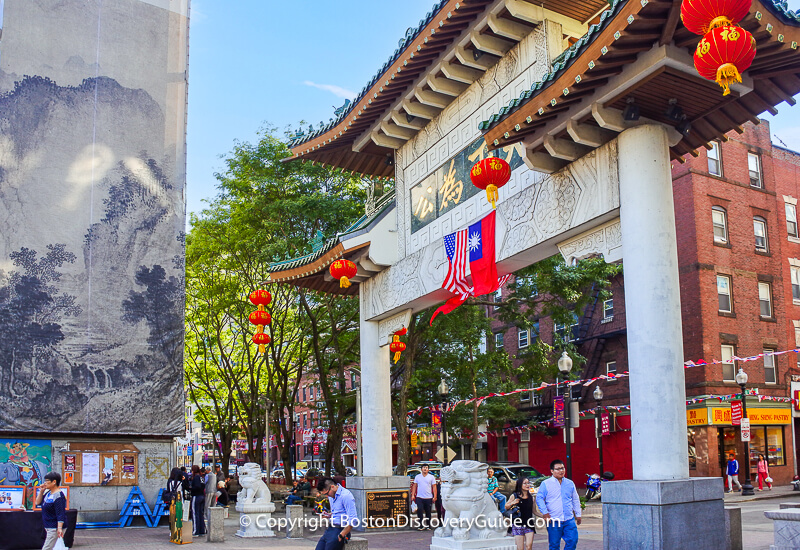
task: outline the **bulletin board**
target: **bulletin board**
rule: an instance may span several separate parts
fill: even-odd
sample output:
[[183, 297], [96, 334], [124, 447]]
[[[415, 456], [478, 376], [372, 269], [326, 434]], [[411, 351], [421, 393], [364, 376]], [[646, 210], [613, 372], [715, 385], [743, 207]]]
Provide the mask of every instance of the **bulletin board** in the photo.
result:
[[122, 443], [97, 443], [93, 444], [81, 442], [68, 444], [69, 450], [63, 450], [61, 454], [62, 470], [62, 485], [67, 486], [131, 486], [138, 485], [138, 471], [139, 451], [134, 445]]

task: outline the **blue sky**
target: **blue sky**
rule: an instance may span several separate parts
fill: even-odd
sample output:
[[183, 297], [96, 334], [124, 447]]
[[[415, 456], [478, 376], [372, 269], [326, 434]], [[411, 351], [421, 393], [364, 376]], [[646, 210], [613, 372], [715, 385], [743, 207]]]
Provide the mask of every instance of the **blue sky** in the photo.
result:
[[[356, 95], [391, 55], [407, 28], [416, 26], [433, 5], [435, 0], [404, 0], [400, 2], [385, 0], [236, 0], [224, 2], [217, 0], [192, 0], [189, 69], [187, 208], [188, 212], [199, 212], [204, 206], [202, 200], [212, 198], [217, 192], [214, 174], [224, 168], [222, 157], [231, 150], [235, 141], [255, 141], [257, 131], [266, 123], [282, 129], [303, 120], [316, 126], [332, 117], [334, 108], [342, 105], [346, 97]], [[780, 144], [775, 135], [792, 149], [800, 151], [800, 105], [793, 108], [781, 103], [778, 117], [763, 116], [770, 119], [774, 143]], [[789, 0], [789, 8], [800, 9], [800, 0]]]

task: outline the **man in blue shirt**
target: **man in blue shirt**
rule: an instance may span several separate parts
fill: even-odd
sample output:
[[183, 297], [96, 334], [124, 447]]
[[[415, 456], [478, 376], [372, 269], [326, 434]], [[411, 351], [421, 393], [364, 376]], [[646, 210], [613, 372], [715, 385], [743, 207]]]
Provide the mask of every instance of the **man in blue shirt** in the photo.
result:
[[536, 499], [536, 504], [547, 523], [549, 550], [559, 550], [562, 537], [565, 542], [564, 550], [575, 550], [578, 540], [578, 532], [577, 527], [581, 522], [581, 512], [580, 501], [574, 483], [565, 477], [565, 467], [563, 462], [557, 459], [552, 461], [550, 466], [552, 477], [545, 480], [539, 487]]
[[317, 543], [316, 550], [343, 550], [346, 543], [350, 538], [350, 532], [354, 523], [358, 521], [354, 497], [351, 492], [344, 487], [335, 483], [332, 478], [323, 478], [318, 485], [319, 492], [328, 496], [331, 512], [323, 512], [323, 517], [330, 518], [330, 525]]

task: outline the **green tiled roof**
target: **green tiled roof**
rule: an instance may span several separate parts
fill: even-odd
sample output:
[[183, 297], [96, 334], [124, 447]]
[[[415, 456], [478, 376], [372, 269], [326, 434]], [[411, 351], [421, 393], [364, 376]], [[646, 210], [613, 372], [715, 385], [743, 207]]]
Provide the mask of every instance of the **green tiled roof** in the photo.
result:
[[315, 129], [310, 125], [307, 134], [301, 129], [297, 131], [289, 141], [288, 147], [293, 148], [323, 134], [337, 125], [352, 112], [355, 107], [368, 91], [379, 80], [381, 76], [400, 56], [407, 47], [446, 4], [448, 0], [438, 0], [432, 8], [420, 22], [416, 28], [408, 28], [403, 38], [399, 40], [398, 47], [394, 52], [352, 102], [346, 101], [343, 106], [335, 110], [334, 115], [327, 124], [321, 124]]
[[392, 191], [380, 197], [376, 203], [374, 211], [369, 215], [365, 215], [360, 218], [350, 226], [343, 232], [324, 241], [320, 247], [313, 250], [308, 254], [295, 258], [285, 260], [269, 264], [267, 269], [271, 272], [280, 271], [284, 271], [312, 263], [337, 246], [346, 237], [366, 228], [382, 214], [394, 204], [395, 193]]
[[789, 10], [787, 0], [762, 0], [768, 9], [788, 22], [795, 24], [800, 23], [800, 10], [795, 11], [793, 12]]
[[544, 76], [541, 81], [534, 83], [529, 89], [522, 92], [519, 97], [512, 100], [497, 113], [492, 115], [489, 119], [479, 123], [479, 129], [485, 132], [531, 98], [538, 95], [539, 91], [545, 89], [567, 68], [571, 65], [574, 61], [594, 40], [599, 33], [606, 27], [608, 23], [628, 0], [611, 0], [609, 8], [601, 14], [599, 23], [592, 25], [586, 33], [574, 44], [557, 57], [553, 62], [551, 71]]

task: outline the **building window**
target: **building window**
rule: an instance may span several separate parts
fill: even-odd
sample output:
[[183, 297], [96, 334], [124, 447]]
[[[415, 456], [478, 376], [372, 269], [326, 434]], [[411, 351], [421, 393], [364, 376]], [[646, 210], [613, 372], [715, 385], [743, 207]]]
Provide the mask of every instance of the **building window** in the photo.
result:
[[792, 297], [794, 302], [796, 303], [800, 301], [800, 267], [794, 266], [790, 266], [791, 283], [792, 291]]
[[542, 395], [541, 392], [532, 392], [531, 395], [531, 405], [534, 406], [541, 406], [543, 401]]
[[732, 313], [731, 281], [730, 277], [725, 275], [717, 275], [717, 283], [718, 303], [719, 312], [728, 313]]
[[606, 363], [606, 374], [608, 375], [612, 375], [616, 376], [616, 361], [610, 361]]
[[784, 431], [782, 426], [769, 427], [765, 426], [756, 426], [751, 429], [751, 439], [750, 443], [751, 457], [753, 458], [752, 467], [756, 468], [758, 454], [762, 454], [767, 457], [767, 461], [770, 466], [782, 466], [786, 464], [785, 457], [785, 452]]
[[716, 206], [712, 208], [712, 219], [714, 238], [714, 242], [717, 243], [726, 244], [728, 241], [727, 216], [726, 211], [722, 208]]
[[765, 382], [768, 383], [776, 383], [777, 379], [776, 372], [775, 357], [773, 354], [774, 350], [765, 349], [763, 350], [764, 356]]
[[730, 345], [722, 345], [721, 348], [722, 374], [722, 381], [735, 381], [735, 376], [736, 370], [734, 358], [735, 354], [734, 346]]
[[502, 349], [504, 346], [504, 334], [501, 332], [497, 332], [499, 333], [495, 333], [494, 337], [495, 343], [495, 349], [498, 350]]
[[302, 402], [305, 402], [306, 400], [306, 389], [305, 385], [302, 389]]
[[771, 284], [764, 282], [759, 282], [758, 286], [760, 309], [760, 316], [763, 318], [772, 318]]
[[713, 141], [709, 144], [712, 148], [707, 151], [708, 163], [708, 170], [711, 175], [722, 176], [722, 169], [721, 158], [720, 143], [717, 141]]
[[[493, 302], [497, 303], [501, 303], [502, 301], [502, 289], [498, 288], [495, 293], [493, 298]], [[497, 310], [499, 306], [495, 306], [494, 305], [493, 310]]]
[[531, 339], [535, 339], [539, 338], [539, 322], [538, 320], [533, 323], [531, 330], [530, 328], [530, 337]]
[[754, 225], [755, 247], [756, 251], [764, 252], [768, 252], [767, 225], [766, 220], [760, 217], [754, 217], [753, 221]]
[[518, 346], [520, 349], [523, 348], [528, 347], [529, 343], [529, 331], [526, 329], [518, 329]]
[[565, 324], [554, 323], [554, 332], [557, 340], [571, 342], [577, 340], [579, 327], [577, 316], [573, 313], [573, 322], [569, 327]]
[[308, 419], [307, 418], [307, 414], [304, 413], [303, 416], [303, 428], [306, 429], [308, 428], [307, 423]]
[[497, 437], [497, 461], [508, 461], [508, 436]]
[[763, 186], [761, 174], [760, 156], [754, 153], [748, 153], [748, 168], [751, 187], [762, 188]]
[[613, 299], [608, 299], [603, 302], [603, 320], [609, 320], [613, 319]]
[[796, 209], [795, 205], [786, 203], [785, 208], [787, 224], [787, 231], [789, 236], [796, 238], [798, 237], [798, 231]]

